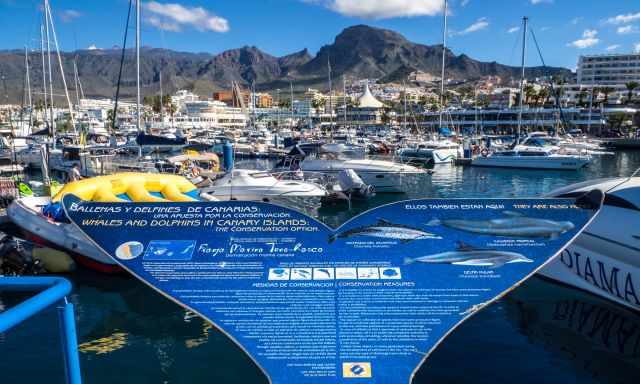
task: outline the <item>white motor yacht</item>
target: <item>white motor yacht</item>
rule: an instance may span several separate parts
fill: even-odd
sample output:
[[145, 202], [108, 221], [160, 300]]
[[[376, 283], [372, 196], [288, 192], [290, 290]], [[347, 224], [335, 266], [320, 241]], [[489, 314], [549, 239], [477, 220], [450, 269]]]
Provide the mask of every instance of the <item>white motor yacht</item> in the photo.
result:
[[436, 164], [447, 163], [451, 163], [462, 154], [462, 148], [459, 144], [449, 140], [444, 140], [442, 141], [431, 141], [418, 143], [399, 149], [397, 153], [401, 161], [413, 163], [432, 163]]
[[599, 214], [577, 239], [558, 257], [552, 261], [539, 272], [543, 276], [593, 293], [640, 312], [640, 177], [593, 180], [576, 184], [551, 192], [548, 196], [559, 197], [576, 197], [595, 189], [605, 192], [604, 204]]
[[561, 154], [552, 149], [546, 148], [538, 148], [520, 147], [516, 146], [513, 150], [498, 151], [493, 153], [486, 153], [473, 159], [471, 163], [473, 166], [488, 167], [513, 168], [556, 170], [577, 170], [586, 167], [592, 160], [589, 155], [577, 155]]
[[563, 138], [537, 134], [537, 135], [532, 134], [525, 138], [515, 149], [533, 149], [542, 148], [551, 149], [563, 154], [576, 155], [611, 155], [615, 153], [609, 152], [603, 150], [604, 148], [598, 143], [585, 141], [575, 140], [572, 138]]
[[314, 158], [307, 157], [299, 163], [299, 168], [305, 173], [309, 172], [326, 174], [334, 176], [344, 170], [351, 169], [355, 171], [365, 184], [373, 186], [377, 193], [400, 193], [405, 192], [407, 178], [428, 175], [426, 170], [411, 166], [390, 161], [363, 159], [344, 159], [332, 153], [323, 153]]
[[205, 199], [215, 198], [217, 200], [236, 200], [267, 201], [272, 198], [279, 197], [301, 197], [305, 198], [322, 197], [327, 196], [327, 190], [322, 186], [318, 184], [300, 180], [286, 179], [286, 173], [279, 174], [275, 175], [271, 173], [257, 170], [235, 169], [212, 181], [212, 185], [201, 189], [201, 196]]

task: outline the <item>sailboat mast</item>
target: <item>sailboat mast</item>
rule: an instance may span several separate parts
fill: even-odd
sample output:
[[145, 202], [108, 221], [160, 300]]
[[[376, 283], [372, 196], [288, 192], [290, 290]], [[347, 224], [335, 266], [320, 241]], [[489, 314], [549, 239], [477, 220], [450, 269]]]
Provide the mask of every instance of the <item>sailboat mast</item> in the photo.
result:
[[25, 60], [26, 78], [25, 76], [26, 84], [27, 98], [30, 109], [32, 108], [32, 98], [30, 80], [30, 73], [28, 53], [28, 49], [25, 45]]
[[592, 114], [593, 102], [595, 83], [595, 64], [593, 64], [592, 67], [592, 74], [591, 89], [589, 101], [589, 102], [588, 125], [586, 134], [590, 134], [591, 132], [591, 126]]
[[328, 67], [328, 71], [329, 93], [329, 104], [330, 124], [331, 136], [333, 136], [333, 119], [332, 92], [332, 85], [331, 70], [330, 57], [328, 54], [328, 62], [327, 60]]
[[79, 83], [78, 79], [77, 62], [76, 64], [77, 55], [74, 59], [73, 65], [74, 67], [74, 74], [75, 90], [77, 102], [78, 109], [80, 105]]
[[40, 26], [40, 43], [42, 63], [43, 97], [44, 101], [43, 106], [43, 124], [47, 123], [46, 122], [47, 95], [46, 76], [45, 54], [44, 45], [45, 34], [44, 31], [44, 21]]
[[[33, 110], [32, 97], [30, 79], [29, 59], [28, 54], [28, 49], [25, 45], [25, 84], [27, 96], [27, 100], [29, 107], [29, 121], [28, 126], [29, 130], [29, 134], [31, 133], [31, 129]], [[24, 120], [23, 118], [21, 124], [24, 128]], [[24, 134], [24, 131], [20, 132]], [[23, 110], [24, 113], [24, 107]]]
[[52, 15], [51, 8], [47, 3], [46, 13], [47, 12], [49, 16], [49, 20], [51, 24], [51, 30], [56, 51], [56, 54], [59, 67], [64, 90], [69, 110], [70, 118], [74, 133], [76, 133], [76, 127], [74, 115], [74, 112], [69, 94], [65, 75], [60, 51]]
[[527, 31], [528, 25], [528, 17], [523, 17], [523, 43], [522, 47], [521, 68], [520, 90], [519, 107], [518, 119], [517, 132], [516, 143], [519, 143], [520, 136], [522, 123], [524, 92], [525, 76], [526, 54]]
[[346, 83], [346, 76], [343, 76], [343, 94], [344, 112], [343, 110], [344, 124], [346, 128], [347, 126], [347, 102]]
[[440, 100], [439, 119], [439, 128], [443, 127], [442, 126], [444, 103], [445, 75], [446, 46], [447, 42], [447, 21], [448, 5], [448, 1], [446, 0], [444, 2], [444, 13], [442, 49], [441, 81]]
[[136, 103], [136, 124], [138, 132], [141, 132], [141, 108], [140, 101], [141, 103], [140, 84], [140, 34], [141, 4], [141, 0], [136, 0], [136, 88], [137, 92]]
[[291, 127], [293, 127], [294, 116], [293, 97], [293, 90], [292, 83], [290, 80], [290, 110], [291, 116], [290, 114], [291, 122]]
[[52, 145], [54, 149], [56, 148], [55, 125], [53, 106], [54, 99], [53, 94], [52, 72], [51, 59], [50, 43], [49, 28], [49, 13], [47, 12], [48, 6], [48, 0], [44, 0], [45, 26], [46, 43], [47, 49], [48, 73], [49, 92], [50, 98], [49, 110], [50, 116], [50, 134], [52, 138]]
[[164, 112], [163, 94], [162, 75], [162, 70], [160, 69], [159, 73], [160, 93], [160, 108], [161, 124], [165, 123], [164, 122], [164, 117], [163, 110]]
[[403, 133], [406, 132], [407, 128], [407, 91], [406, 84], [403, 80]]

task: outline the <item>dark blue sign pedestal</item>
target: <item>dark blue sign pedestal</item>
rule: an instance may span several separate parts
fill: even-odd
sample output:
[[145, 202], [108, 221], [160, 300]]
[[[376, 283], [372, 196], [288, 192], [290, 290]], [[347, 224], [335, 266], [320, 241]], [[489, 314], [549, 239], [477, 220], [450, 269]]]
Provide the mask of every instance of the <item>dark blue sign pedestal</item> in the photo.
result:
[[354, 218], [335, 230], [301, 213], [270, 204], [246, 202], [121, 204], [117, 203], [86, 203], [69, 195], [63, 200], [68, 218], [126, 270], [176, 302], [206, 318], [236, 342], [275, 384], [354, 383], [409, 383], [416, 370], [438, 343], [457, 325], [531, 275], [576, 237], [597, 211], [593, 208], [576, 206], [576, 199], [470, 200], [413, 200], [379, 207]]

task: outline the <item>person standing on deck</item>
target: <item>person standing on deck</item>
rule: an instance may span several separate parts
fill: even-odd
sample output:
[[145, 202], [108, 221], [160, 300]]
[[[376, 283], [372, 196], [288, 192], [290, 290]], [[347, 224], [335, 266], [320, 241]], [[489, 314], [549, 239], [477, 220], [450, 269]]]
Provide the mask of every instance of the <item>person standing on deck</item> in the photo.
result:
[[72, 168], [69, 170], [68, 175], [68, 182], [71, 182], [78, 181], [82, 179], [82, 177], [79, 170], [79, 166], [78, 164], [74, 164]]

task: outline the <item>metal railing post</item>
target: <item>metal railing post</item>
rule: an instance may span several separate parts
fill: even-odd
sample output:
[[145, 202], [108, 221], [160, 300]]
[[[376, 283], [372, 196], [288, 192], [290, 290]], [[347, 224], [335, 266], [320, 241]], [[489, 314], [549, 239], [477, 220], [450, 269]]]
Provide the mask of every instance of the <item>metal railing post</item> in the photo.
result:
[[67, 383], [72, 384], [82, 384], [80, 366], [77, 343], [77, 337], [75, 325], [74, 308], [73, 304], [68, 302], [66, 298], [64, 306], [58, 308], [59, 321], [61, 334], [61, 340], [63, 351]]

